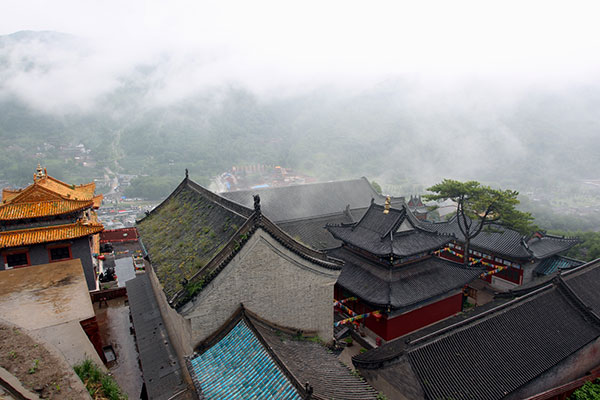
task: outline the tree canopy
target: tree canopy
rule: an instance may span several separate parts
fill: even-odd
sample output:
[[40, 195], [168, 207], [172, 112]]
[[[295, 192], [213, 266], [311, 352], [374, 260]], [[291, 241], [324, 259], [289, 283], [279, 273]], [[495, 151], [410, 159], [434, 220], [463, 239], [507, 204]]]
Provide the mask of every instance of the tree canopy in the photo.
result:
[[[520, 211], [515, 208], [519, 203], [517, 191], [496, 189], [482, 185], [476, 181], [462, 182], [445, 178], [443, 181], [427, 189], [431, 194], [423, 196], [425, 200], [436, 201], [451, 200], [456, 203], [456, 215], [458, 226], [465, 238], [465, 253], [468, 253], [470, 241], [480, 233], [486, 226], [495, 225], [513, 229], [525, 235], [532, 232], [535, 228], [532, 224], [533, 218], [530, 213]], [[466, 263], [468, 258], [464, 257]]]

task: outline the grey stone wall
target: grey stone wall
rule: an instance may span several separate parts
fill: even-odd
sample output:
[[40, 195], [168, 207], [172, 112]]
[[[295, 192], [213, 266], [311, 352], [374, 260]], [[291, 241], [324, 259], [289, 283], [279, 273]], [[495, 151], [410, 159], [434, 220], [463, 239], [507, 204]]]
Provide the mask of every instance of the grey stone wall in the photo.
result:
[[242, 303], [249, 310], [261, 317], [275, 324], [300, 330], [316, 332], [324, 341], [331, 341], [333, 337], [333, 289], [340, 272], [324, 268], [305, 259], [286, 249], [267, 233], [258, 229], [241, 250], [213, 281], [206, 286], [194, 300], [186, 305], [181, 311], [182, 315], [191, 322], [191, 344], [193, 348], [203, 340], [220, 328]]
[[[153, 269], [148, 265], [146, 265], [146, 272], [149, 276], [152, 288], [159, 307], [159, 309], [172, 345], [176, 352], [181, 366], [186, 366], [185, 357], [190, 355], [194, 352], [191, 346], [191, 337], [190, 322], [182, 317], [177, 311], [170, 307], [168, 303], [159, 281]], [[186, 367], [181, 368], [185, 379], [191, 384], [192, 380]]]

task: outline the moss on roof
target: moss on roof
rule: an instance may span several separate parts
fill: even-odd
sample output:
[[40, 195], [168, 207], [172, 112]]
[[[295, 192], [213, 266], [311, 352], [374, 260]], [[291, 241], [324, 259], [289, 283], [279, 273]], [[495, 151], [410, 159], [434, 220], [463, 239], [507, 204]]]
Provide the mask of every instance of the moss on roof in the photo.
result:
[[157, 276], [169, 298], [182, 289], [182, 282], [184, 278], [188, 280], [212, 258], [228, 241], [247, 219], [209, 197], [203, 192], [184, 183], [164, 202], [138, 224], [138, 230], [150, 257]]

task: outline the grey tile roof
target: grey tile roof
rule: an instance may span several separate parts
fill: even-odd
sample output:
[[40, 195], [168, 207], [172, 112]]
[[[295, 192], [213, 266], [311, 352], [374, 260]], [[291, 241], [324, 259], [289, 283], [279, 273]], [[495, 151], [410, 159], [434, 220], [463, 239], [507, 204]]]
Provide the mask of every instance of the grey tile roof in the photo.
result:
[[466, 320], [413, 340], [390, 342], [372, 353], [354, 357], [355, 364], [362, 368], [381, 368], [384, 362], [393, 373], [405, 373], [403, 369], [394, 369], [394, 360], [405, 359], [409, 361], [428, 399], [471, 399], [494, 400], [503, 398], [536, 378], [600, 336], [600, 318], [594, 313], [600, 306], [597, 294], [600, 290], [600, 262], [593, 262], [565, 273], [548, 285]]
[[[348, 206], [352, 209], [368, 207], [372, 199], [381, 204], [385, 201], [385, 197], [377, 193], [365, 177], [359, 179], [309, 184], [281, 187], [268, 188], [220, 193], [220, 195], [248, 207], [252, 206], [252, 194], [260, 194], [263, 213], [270, 219], [277, 223], [288, 220], [333, 214], [341, 212]], [[394, 202], [402, 203], [404, 198], [395, 198]]]
[[378, 307], [385, 307], [389, 304], [394, 310], [405, 311], [415, 308], [426, 302], [439, 298], [451, 292], [459, 289], [480, 275], [483, 269], [479, 268], [466, 268], [461, 264], [435, 257], [431, 257], [407, 265], [395, 267], [386, 267], [369, 261], [345, 248], [339, 248], [327, 252], [330, 256], [340, 259], [345, 262], [337, 284], [351, 292], [364, 301]]
[[136, 341], [145, 384], [150, 399], [169, 399], [175, 394], [187, 388], [177, 356], [169, 338], [159, 310], [149, 278], [146, 274], [141, 274], [134, 279], [127, 281], [126, 286], [130, 310], [136, 334]]
[[185, 179], [168, 198], [137, 224], [138, 231], [144, 246], [150, 257], [152, 265], [168, 299], [182, 289], [182, 280], [188, 280], [207, 263], [231, 238], [252, 214], [252, 210], [244, 208], [218, 196], [189, 180]]
[[[494, 226], [491, 231], [484, 229], [481, 233], [471, 240], [471, 248], [507, 257], [512, 259], [527, 260], [531, 258], [532, 254], [524, 244], [524, 238], [519, 232], [498, 226]], [[459, 241], [464, 242], [464, 236], [461, 232], [456, 218], [452, 218], [449, 222], [435, 223], [422, 222], [420, 226], [424, 229], [435, 232], [454, 235]]]
[[408, 217], [409, 212], [404, 205], [401, 209], [391, 208], [387, 214], [383, 213], [384, 207], [373, 203], [358, 223], [326, 227], [336, 239], [367, 251], [378, 256], [389, 256], [393, 254], [400, 259], [438, 249], [453, 240], [452, 236], [439, 234], [420, 229], [418, 225], [414, 228], [406, 231], [396, 232], [402, 223], [406, 221], [409, 227], [415, 226]]
[[295, 239], [315, 249], [322, 250], [337, 247], [342, 243], [333, 237], [329, 231], [324, 227], [328, 224], [336, 224], [349, 223], [353, 222], [352, 218], [344, 212], [340, 212], [335, 214], [301, 219], [278, 223], [277, 225], [288, 234]]
[[205, 189], [186, 178], [171, 195], [153, 211], [137, 224], [141, 238], [140, 242], [148, 255], [169, 302], [175, 308], [179, 308], [193, 298], [222, 271], [259, 228], [266, 232], [284, 247], [315, 264], [327, 269], [340, 270], [341, 266], [339, 261], [328, 258], [326, 254], [306, 246], [296, 241], [261, 213], [260, 198], [254, 205], [255, 209], [251, 210], [221, 197]]
[[580, 242], [580, 240], [573, 238], [568, 238], [549, 235], [545, 235], [541, 237], [535, 236], [528, 240], [527, 244], [530, 250], [532, 251], [535, 258], [540, 259], [554, 255], [569, 249]]
[[566, 283], [585, 304], [587, 306], [598, 316], [600, 316], [600, 260], [596, 260], [583, 266], [581, 266], [574, 270], [567, 271], [562, 274]]
[[324, 399], [354, 400], [375, 398], [375, 391], [366, 383], [351, 374], [349, 369], [344, 365], [322, 345], [308, 340], [298, 340], [291, 336], [283, 334], [267, 324], [254, 321], [254, 325], [271, 348], [275, 352], [286, 367], [301, 383], [309, 382], [314, 390], [314, 395]]

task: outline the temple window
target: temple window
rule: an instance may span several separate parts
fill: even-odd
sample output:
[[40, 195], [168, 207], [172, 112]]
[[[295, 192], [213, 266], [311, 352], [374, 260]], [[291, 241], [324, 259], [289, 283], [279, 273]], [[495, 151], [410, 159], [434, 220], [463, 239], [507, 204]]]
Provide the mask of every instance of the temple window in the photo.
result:
[[60, 246], [49, 248], [49, 257], [50, 261], [56, 261], [70, 259], [72, 258], [71, 254], [71, 250], [69, 245], [62, 245], [64, 246]]
[[14, 267], [25, 266], [30, 265], [28, 253], [25, 249], [24, 251], [17, 251], [5, 254], [5, 265], [11, 268]]

